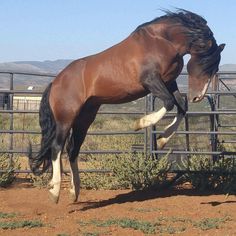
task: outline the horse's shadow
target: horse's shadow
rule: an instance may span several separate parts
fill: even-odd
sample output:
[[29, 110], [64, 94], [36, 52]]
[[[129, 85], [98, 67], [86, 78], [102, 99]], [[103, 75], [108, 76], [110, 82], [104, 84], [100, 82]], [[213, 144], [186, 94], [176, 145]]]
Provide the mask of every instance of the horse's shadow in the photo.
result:
[[[141, 202], [158, 198], [163, 198], [180, 195], [191, 196], [209, 196], [213, 194], [215, 195], [218, 194], [222, 194], [222, 192], [216, 192], [208, 191], [200, 192], [195, 190], [189, 189], [180, 189], [182, 190], [176, 189], [167, 189], [165, 190], [152, 190], [132, 191], [127, 193], [123, 193], [116, 196], [112, 198], [100, 201], [86, 202], [82, 202], [74, 203], [74, 205], [78, 205], [82, 204], [80, 211], [86, 211], [92, 209], [96, 209], [101, 208], [115, 204], [119, 204], [137, 202]], [[213, 206], [215, 206], [226, 203], [236, 203], [236, 201], [227, 201], [223, 202], [204, 202], [200, 204], [210, 204]]]

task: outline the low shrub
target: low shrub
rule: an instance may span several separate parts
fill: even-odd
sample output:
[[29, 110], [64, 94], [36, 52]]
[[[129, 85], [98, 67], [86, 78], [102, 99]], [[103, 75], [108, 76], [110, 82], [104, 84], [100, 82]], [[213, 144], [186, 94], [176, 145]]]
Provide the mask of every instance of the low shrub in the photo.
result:
[[170, 168], [170, 165], [167, 160], [167, 156], [159, 159], [155, 159], [151, 157], [147, 157], [141, 153], [131, 153], [125, 154], [116, 155], [116, 157], [112, 156], [104, 157], [99, 160], [92, 156], [87, 168], [92, 169], [106, 169], [112, 171], [107, 175], [96, 173], [86, 173], [81, 176], [81, 183], [82, 187], [92, 189], [104, 188], [105, 189], [126, 189], [131, 188], [135, 190], [139, 190], [149, 188], [154, 188], [159, 187], [167, 182], [167, 174]]
[[236, 164], [233, 158], [227, 157], [229, 158], [223, 157], [214, 162], [213, 162], [211, 157], [207, 156], [198, 155], [194, 155], [187, 161], [183, 164], [187, 169], [187, 180], [191, 183], [194, 188], [204, 191], [205, 190], [215, 190], [222, 191], [225, 193], [236, 193]]
[[39, 176], [35, 176], [34, 174], [30, 174], [30, 181], [33, 185], [35, 187], [43, 188], [48, 186], [49, 183], [52, 177], [52, 173], [45, 173]]
[[19, 165], [17, 161], [10, 161], [9, 155], [7, 154], [1, 154], [0, 157], [0, 187], [6, 187], [10, 185], [15, 180], [15, 176], [16, 176], [14, 171], [17, 169], [19, 169]]

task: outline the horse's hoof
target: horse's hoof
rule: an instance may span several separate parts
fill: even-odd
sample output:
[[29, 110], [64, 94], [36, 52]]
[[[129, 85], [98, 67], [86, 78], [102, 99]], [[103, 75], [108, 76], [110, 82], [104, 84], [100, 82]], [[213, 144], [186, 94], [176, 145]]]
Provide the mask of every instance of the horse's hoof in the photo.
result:
[[76, 193], [72, 190], [70, 190], [70, 198], [71, 202], [75, 203], [76, 201], [77, 203], [78, 198], [78, 194], [74, 194]]
[[140, 120], [136, 120], [134, 124], [134, 131], [138, 131], [138, 130], [142, 129], [140, 122]]
[[70, 201], [73, 203], [77, 202], [78, 198], [78, 196], [74, 195], [76, 194], [70, 193]]
[[158, 149], [163, 149], [165, 146], [167, 142], [166, 139], [167, 138], [161, 137], [159, 138], [158, 138], [156, 142], [157, 144]]
[[53, 193], [50, 191], [49, 192], [49, 198], [53, 203], [57, 204], [59, 200], [59, 194], [58, 196]]

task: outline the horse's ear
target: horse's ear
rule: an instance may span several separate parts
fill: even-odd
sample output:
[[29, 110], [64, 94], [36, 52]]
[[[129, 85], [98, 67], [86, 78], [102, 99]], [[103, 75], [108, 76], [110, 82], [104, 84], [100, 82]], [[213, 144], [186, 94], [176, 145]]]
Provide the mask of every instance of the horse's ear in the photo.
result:
[[224, 51], [223, 50], [226, 44], [220, 44], [219, 47], [220, 51]]

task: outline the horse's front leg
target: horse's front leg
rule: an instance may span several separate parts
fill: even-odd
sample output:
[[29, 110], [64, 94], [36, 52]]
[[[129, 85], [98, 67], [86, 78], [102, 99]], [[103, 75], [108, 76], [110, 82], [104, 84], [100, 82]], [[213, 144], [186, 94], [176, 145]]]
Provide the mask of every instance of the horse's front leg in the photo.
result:
[[172, 123], [165, 127], [164, 132], [164, 134], [160, 135], [157, 140], [157, 144], [158, 148], [162, 149], [167, 143], [170, 139], [176, 132], [180, 124], [186, 113], [186, 108], [185, 101], [182, 97], [178, 89], [173, 93], [173, 95], [175, 99], [175, 105], [177, 106], [178, 110], [177, 114]]
[[135, 122], [134, 126], [134, 130], [136, 131], [150, 126], [155, 124], [162, 119], [167, 112], [168, 111], [172, 110], [174, 106], [174, 100], [175, 102], [173, 95], [171, 94], [159, 75], [154, 74], [154, 75], [151, 74], [145, 78], [143, 78], [142, 82], [144, 87], [148, 89], [153, 95], [159, 98], [163, 101], [164, 105], [159, 111], [146, 115]]
[[134, 130], [137, 131], [144, 128], [148, 127], [152, 125], [154, 125], [163, 118], [167, 111], [166, 107], [162, 107], [158, 112], [155, 112], [147, 115], [143, 117], [136, 121], [135, 122], [134, 126]]
[[178, 109], [178, 112], [172, 123], [165, 128], [164, 134], [159, 136], [157, 143], [158, 147], [162, 149], [173, 135], [174, 135], [180, 123], [185, 115], [186, 111], [185, 101], [182, 97], [178, 89], [176, 81], [172, 81], [168, 84], [164, 84], [160, 77], [155, 80], [151, 79], [146, 81], [145, 87], [146, 85], [152, 93], [163, 101], [164, 105], [159, 111], [145, 116], [138, 120], [135, 124], [135, 131], [155, 124], [164, 117], [167, 111], [173, 110], [174, 105], [176, 105]]

